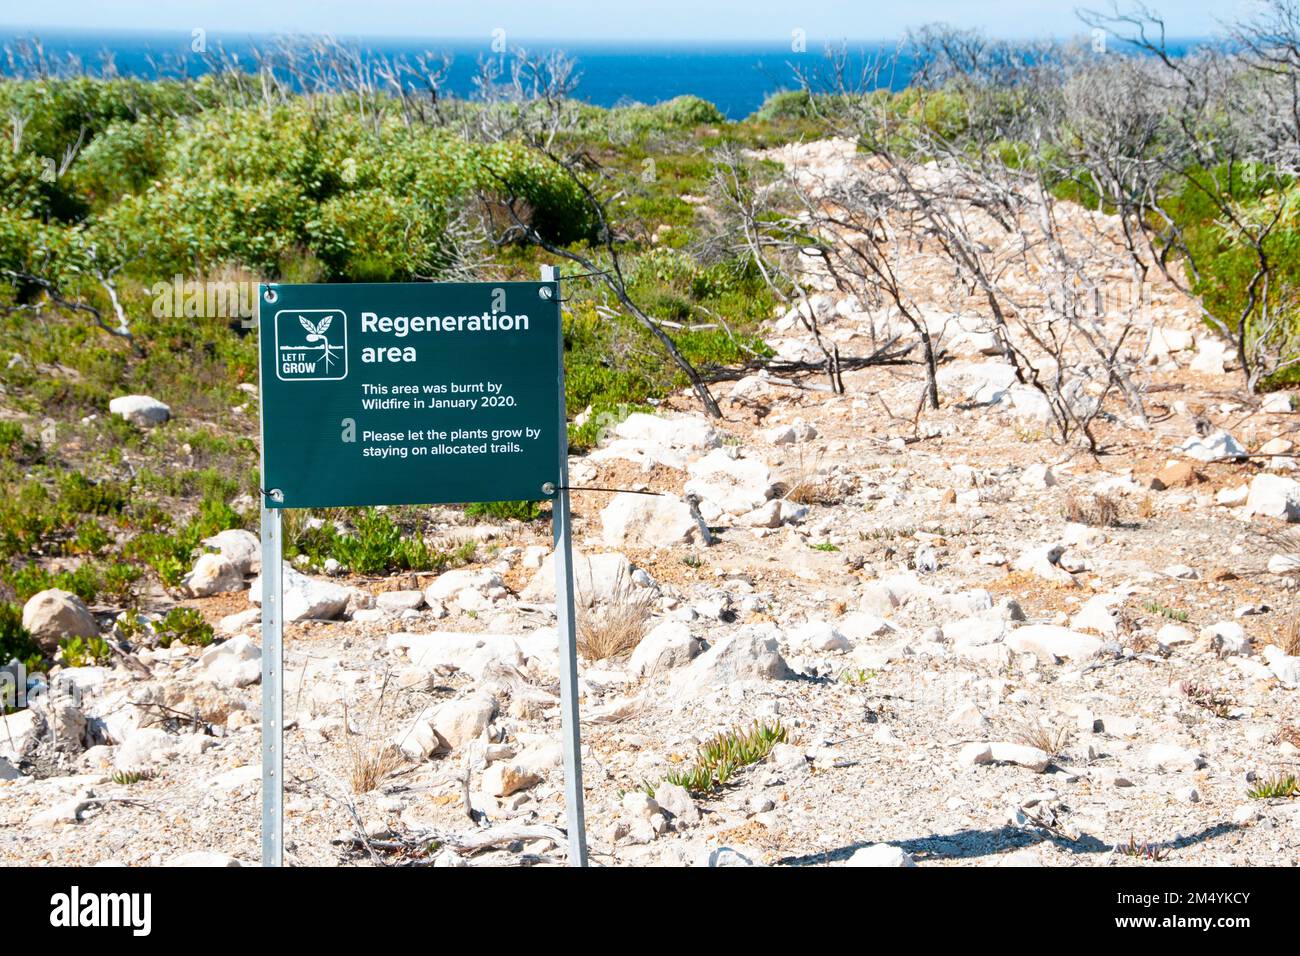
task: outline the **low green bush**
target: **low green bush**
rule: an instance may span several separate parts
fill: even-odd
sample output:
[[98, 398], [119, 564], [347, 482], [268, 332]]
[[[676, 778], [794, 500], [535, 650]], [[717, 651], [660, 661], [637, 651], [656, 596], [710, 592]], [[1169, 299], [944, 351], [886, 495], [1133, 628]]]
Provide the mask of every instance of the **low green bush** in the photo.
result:
[[190, 607], [173, 607], [156, 623], [154, 632], [158, 646], [166, 648], [177, 642], [188, 646], [205, 647], [213, 643], [214, 637], [213, 629], [204, 619], [199, 611]]
[[527, 522], [537, 520], [542, 514], [539, 501], [522, 500], [518, 501], [480, 502], [468, 504], [465, 509], [466, 516], [473, 518], [487, 518], [501, 521], [514, 520]]
[[61, 660], [64, 665], [70, 667], [104, 666], [112, 662], [113, 654], [107, 642], [99, 636], [83, 638], [79, 636], [65, 639], [60, 643]]
[[71, 592], [88, 604], [95, 601], [100, 591], [101, 577], [98, 566], [86, 561], [73, 570], [53, 572], [36, 563], [29, 563], [16, 568], [11, 565], [2, 572], [4, 582], [13, 589], [19, 600], [24, 602], [38, 592], [54, 588]]
[[16, 659], [24, 664], [29, 672], [41, 669], [42, 663], [42, 655], [39, 647], [22, 624], [22, 612], [19, 606], [10, 602], [0, 602], [0, 665], [6, 664], [11, 660]]

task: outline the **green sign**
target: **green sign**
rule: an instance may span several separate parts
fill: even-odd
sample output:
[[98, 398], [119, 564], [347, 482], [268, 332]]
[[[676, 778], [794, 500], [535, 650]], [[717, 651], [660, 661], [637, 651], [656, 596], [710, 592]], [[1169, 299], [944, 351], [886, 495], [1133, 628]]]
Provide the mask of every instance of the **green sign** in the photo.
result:
[[543, 484], [560, 485], [565, 449], [561, 323], [556, 283], [507, 282], [503, 283], [455, 283], [264, 285], [259, 291], [261, 402], [265, 502], [268, 507], [321, 507], [537, 499], [545, 496]]

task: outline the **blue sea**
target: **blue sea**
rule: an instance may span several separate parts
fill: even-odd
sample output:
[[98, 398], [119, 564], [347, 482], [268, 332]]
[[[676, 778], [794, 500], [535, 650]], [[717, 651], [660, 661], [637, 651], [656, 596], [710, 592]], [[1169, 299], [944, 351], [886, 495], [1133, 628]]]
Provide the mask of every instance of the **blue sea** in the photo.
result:
[[[795, 71], [824, 69], [826, 44], [809, 39], [806, 52], [792, 52], [789, 45], [692, 43], [519, 41], [532, 54], [560, 48], [576, 60], [580, 74], [575, 96], [604, 108], [631, 102], [656, 103], [684, 94], [695, 94], [715, 104], [728, 118], [739, 119], [755, 111], [772, 92], [799, 87]], [[95, 72], [109, 59], [119, 74], [153, 78], [160, 73], [198, 75], [206, 70], [205, 58], [191, 51], [191, 34], [179, 32], [96, 32], [53, 29], [0, 27], [0, 50], [21, 38], [39, 37], [47, 54], [61, 59], [70, 53]], [[418, 38], [338, 38], [363, 50], [413, 60], [419, 53], [452, 54], [453, 64], [445, 87], [456, 96], [471, 95], [480, 58], [493, 58], [489, 40]], [[251, 64], [250, 49], [267, 44], [269, 38], [214, 30], [205, 37], [209, 51], [219, 46]], [[867, 41], [846, 43], [854, 68], [898, 51], [896, 42]], [[880, 84], [901, 89], [910, 79], [909, 61], [903, 55], [890, 75], [880, 77]], [[1199, 41], [1173, 41], [1170, 48], [1177, 54]]]

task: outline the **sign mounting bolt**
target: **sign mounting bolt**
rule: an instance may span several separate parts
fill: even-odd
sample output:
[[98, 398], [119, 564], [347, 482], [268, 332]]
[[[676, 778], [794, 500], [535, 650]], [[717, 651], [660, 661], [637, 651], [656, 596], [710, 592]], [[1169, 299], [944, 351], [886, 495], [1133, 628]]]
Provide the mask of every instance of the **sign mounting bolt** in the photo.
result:
[[539, 297], [544, 300], [552, 299], [553, 291], [550, 286], [543, 285], [539, 289]]
[[277, 292], [271, 288], [267, 288], [264, 292], [264, 298], [267, 303], [272, 304], [276, 302], [278, 298]]
[[541, 487], [542, 493], [547, 496], [553, 495], [556, 491], [556, 485], [552, 482], [545, 482]]
[[277, 488], [278, 489], [272, 489], [268, 492], [268, 496], [274, 501], [281, 504], [284, 500], [284, 494], [282, 490]]

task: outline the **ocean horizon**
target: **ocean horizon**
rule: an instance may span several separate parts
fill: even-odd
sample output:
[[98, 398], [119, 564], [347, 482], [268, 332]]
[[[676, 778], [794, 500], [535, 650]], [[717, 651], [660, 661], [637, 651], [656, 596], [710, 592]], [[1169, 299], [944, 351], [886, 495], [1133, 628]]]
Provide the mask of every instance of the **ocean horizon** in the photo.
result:
[[[508, 39], [508, 46], [538, 54], [561, 49], [576, 61], [579, 78], [574, 97], [604, 108], [633, 103], [657, 103], [683, 95], [695, 95], [713, 103], [732, 121], [753, 114], [771, 94], [798, 87], [796, 68], [814, 71], [824, 63], [827, 46], [845, 46], [857, 64], [899, 51], [901, 40], [830, 40], [809, 37], [804, 51], [793, 51], [789, 40], [767, 44], [742, 40], [604, 40]], [[185, 31], [84, 30], [0, 25], [0, 49], [22, 40], [39, 39], [48, 56], [59, 59], [75, 56], [85, 68], [98, 73], [108, 62], [119, 75], [151, 78], [182, 75], [199, 76], [209, 70], [203, 54], [191, 51], [192, 35]], [[455, 96], [471, 96], [480, 58], [500, 56], [492, 51], [492, 38], [355, 36], [333, 34], [338, 39], [373, 55], [413, 58], [420, 53], [449, 54], [453, 60], [443, 89]], [[219, 48], [247, 59], [254, 49], [284, 37], [297, 37], [305, 34], [265, 34], [209, 30], [204, 38], [208, 52]], [[911, 77], [911, 64], [904, 53], [883, 85], [896, 89], [906, 86]], [[1178, 55], [1206, 40], [1199, 38], [1169, 40], [1171, 50]]]

